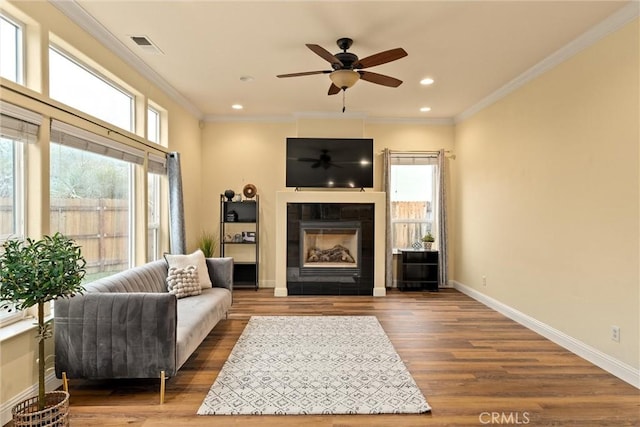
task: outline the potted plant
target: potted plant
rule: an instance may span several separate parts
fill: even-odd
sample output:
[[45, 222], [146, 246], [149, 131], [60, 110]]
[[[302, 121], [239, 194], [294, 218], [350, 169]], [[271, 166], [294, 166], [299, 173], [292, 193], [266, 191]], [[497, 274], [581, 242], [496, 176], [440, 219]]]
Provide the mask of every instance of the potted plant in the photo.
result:
[[431, 232], [429, 232], [424, 236], [422, 238], [423, 246], [425, 250], [431, 250], [434, 239], [435, 240]]
[[208, 258], [214, 257], [217, 243], [217, 236], [213, 233], [202, 231], [199, 241], [199, 247], [203, 252], [205, 257]]
[[42, 425], [53, 426], [68, 425], [68, 393], [64, 391], [45, 392], [45, 340], [52, 336], [51, 321], [45, 322], [44, 307], [46, 303], [61, 297], [68, 297], [82, 292], [83, 288], [81, 283], [84, 277], [86, 262], [81, 253], [81, 248], [71, 239], [57, 233], [52, 236], [45, 236], [40, 240], [27, 239], [23, 240], [12, 239], [5, 241], [0, 252], [0, 300], [3, 308], [22, 310], [37, 306], [38, 376], [39, 389], [37, 398], [31, 398], [19, 403], [12, 409], [14, 426], [23, 426]]

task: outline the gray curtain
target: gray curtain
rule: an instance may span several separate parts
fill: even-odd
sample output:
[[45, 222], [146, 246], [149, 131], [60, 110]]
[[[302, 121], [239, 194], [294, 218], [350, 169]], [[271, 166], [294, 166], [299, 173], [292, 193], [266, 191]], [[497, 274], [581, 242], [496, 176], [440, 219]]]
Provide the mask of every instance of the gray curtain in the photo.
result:
[[385, 148], [383, 151], [383, 181], [382, 186], [385, 193], [385, 202], [386, 206], [385, 213], [385, 242], [386, 246], [385, 253], [385, 288], [391, 288], [393, 283], [393, 272], [392, 267], [393, 257], [393, 253], [391, 219], [390, 187], [391, 165], [391, 155], [389, 149]]
[[167, 171], [169, 186], [169, 206], [170, 214], [169, 219], [170, 231], [170, 250], [171, 254], [186, 254], [185, 221], [183, 203], [183, 197], [181, 173], [180, 158], [179, 153], [172, 152], [167, 154]]
[[445, 184], [447, 175], [445, 150], [441, 149], [438, 153], [438, 211], [437, 209], [438, 228], [437, 233], [439, 241], [439, 280], [440, 286], [448, 287], [448, 244], [447, 221], [447, 215], [446, 184]]

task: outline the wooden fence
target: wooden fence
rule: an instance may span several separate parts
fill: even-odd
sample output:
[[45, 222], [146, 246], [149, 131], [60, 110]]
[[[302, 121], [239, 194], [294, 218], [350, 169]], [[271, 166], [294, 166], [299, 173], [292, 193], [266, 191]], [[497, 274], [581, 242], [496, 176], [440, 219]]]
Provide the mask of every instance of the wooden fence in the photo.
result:
[[52, 231], [57, 231], [75, 240], [82, 248], [82, 253], [87, 262], [87, 274], [93, 276], [105, 273], [124, 270], [129, 266], [129, 208], [127, 200], [105, 199], [54, 199], [51, 202], [50, 218]]
[[[59, 199], [51, 198], [50, 225], [52, 233], [57, 231], [74, 240], [81, 246], [83, 255], [87, 263], [87, 279], [94, 279], [112, 272], [121, 271], [129, 267], [129, 209], [127, 200], [107, 199]], [[11, 235], [13, 231], [13, 223], [12, 200], [8, 198], [0, 198], [0, 235]]]
[[421, 238], [429, 232], [433, 232], [433, 217], [432, 206], [430, 202], [419, 202], [391, 201], [391, 216], [395, 219], [392, 223], [394, 242], [394, 247], [399, 248], [411, 248], [414, 243], [421, 242]]

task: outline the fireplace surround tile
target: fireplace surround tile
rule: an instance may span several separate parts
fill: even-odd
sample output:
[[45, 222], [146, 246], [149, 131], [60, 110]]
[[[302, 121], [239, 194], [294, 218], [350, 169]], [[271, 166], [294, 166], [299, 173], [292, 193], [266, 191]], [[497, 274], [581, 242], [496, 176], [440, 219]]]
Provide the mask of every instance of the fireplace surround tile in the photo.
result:
[[[384, 236], [385, 194], [381, 192], [315, 191], [286, 191], [276, 193], [276, 287], [274, 291], [275, 296], [300, 295], [366, 295], [383, 296], [387, 293], [384, 284], [384, 258], [385, 240]], [[299, 275], [300, 250], [298, 245], [292, 247], [288, 241], [300, 239], [300, 221], [336, 221], [354, 221], [360, 223], [362, 236], [369, 235], [371, 238], [362, 238], [361, 245], [360, 265], [363, 270], [355, 278], [351, 275], [336, 275], [329, 280], [315, 275]], [[298, 211], [291, 211], [288, 206], [300, 204], [303, 208]]]

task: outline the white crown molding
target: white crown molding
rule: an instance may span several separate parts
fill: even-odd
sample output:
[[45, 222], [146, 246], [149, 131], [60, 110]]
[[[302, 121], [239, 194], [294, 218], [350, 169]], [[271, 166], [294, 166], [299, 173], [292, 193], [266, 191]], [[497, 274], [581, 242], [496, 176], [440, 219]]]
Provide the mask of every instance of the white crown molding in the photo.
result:
[[640, 389], [640, 370], [606, 354], [595, 348], [509, 306], [457, 281], [453, 281], [454, 287], [461, 292], [489, 307], [520, 324], [568, 350], [637, 388]]
[[392, 124], [406, 124], [429, 125], [454, 125], [454, 119], [445, 117], [441, 118], [402, 118], [380, 117], [371, 117], [366, 120], [367, 123]]
[[363, 120], [367, 119], [367, 114], [363, 112], [333, 112], [311, 111], [306, 112], [294, 112], [293, 115], [296, 119], [303, 119], [307, 118], [316, 119], [347, 119], [345, 120], [359, 119]]
[[114, 53], [148, 80], [156, 85], [175, 101], [200, 120], [203, 114], [193, 104], [129, 49], [100, 23], [81, 7], [75, 0], [63, 1], [49, 1], [52, 4], [72, 21], [94, 37], [108, 49]]
[[291, 116], [252, 116], [230, 115], [205, 115], [202, 120], [205, 122], [212, 122], [216, 123], [223, 122], [257, 122], [280, 123], [290, 123], [295, 122], [295, 118]]
[[463, 112], [455, 116], [454, 123], [458, 123], [469, 118], [485, 108], [491, 105], [527, 83], [553, 68], [617, 30], [621, 28], [634, 19], [638, 17], [640, 9], [640, 3], [636, 1], [632, 1], [569, 43], [538, 63], [474, 105]]
[[230, 115], [205, 115], [202, 120], [205, 122], [217, 123], [230, 122], [255, 122], [286, 123], [296, 122], [301, 119], [309, 119], [350, 120], [361, 120], [365, 123], [378, 124], [402, 124], [425, 125], [444, 125], [449, 126], [454, 124], [453, 118], [412, 118], [368, 117], [362, 113], [338, 113], [316, 112], [307, 112], [305, 113], [295, 113], [291, 115], [275, 116], [252, 116]]

